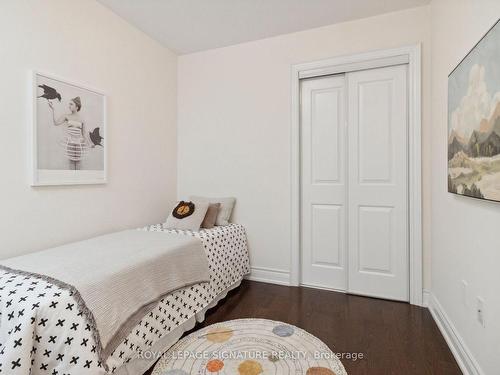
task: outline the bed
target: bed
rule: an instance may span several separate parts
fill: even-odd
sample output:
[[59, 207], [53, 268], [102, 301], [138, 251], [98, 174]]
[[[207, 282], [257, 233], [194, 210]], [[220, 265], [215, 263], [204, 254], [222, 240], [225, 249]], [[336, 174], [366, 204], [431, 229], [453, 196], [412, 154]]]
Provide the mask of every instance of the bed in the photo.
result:
[[0, 372], [12, 375], [37, 374], [50, 374], [55, 375], [72, 374], [99, 375], [104, 374], [135, 375], [144, 373], [159, 357], [162, 353], [177, 341], [185, 331], [189, 330], [204, 319], [206, 311], [217, 304], [232, 289], [239, 285], [244, 275], [249, 272], [249, 261], [245, 230], [242, 225], [233, 224], [195, 232], [165, 229], [162, 223], [138, 229], [144, 231], [173, 233], [179, 236], [190, 236], [200, 240], [207, 256], [210, 281], [195, 284], [175, 290], [162, 298], [130, 331], [103, 363], [99, 359], [95, 338], [92, 334], [87, 317], [79, 308], [71, 291], [63, 288], [51, 281], [4, 269], [0, 271]]

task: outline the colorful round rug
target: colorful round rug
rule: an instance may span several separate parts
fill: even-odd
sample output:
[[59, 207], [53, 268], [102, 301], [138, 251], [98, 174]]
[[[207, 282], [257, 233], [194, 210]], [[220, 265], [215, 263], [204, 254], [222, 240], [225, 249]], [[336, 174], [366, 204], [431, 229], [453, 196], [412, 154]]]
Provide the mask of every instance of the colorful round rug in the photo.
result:
[[347, 375], [342, 363], [328, 347], [316, 337], [297, 327], [285, 323], [261, 319], [240, 319], [215, 324], [199, 330], [185, 337], [167, 351], [158, 362], [151, 375], [181, 375], [204, 374], [251, 375], [291, 374], [296, 375]]

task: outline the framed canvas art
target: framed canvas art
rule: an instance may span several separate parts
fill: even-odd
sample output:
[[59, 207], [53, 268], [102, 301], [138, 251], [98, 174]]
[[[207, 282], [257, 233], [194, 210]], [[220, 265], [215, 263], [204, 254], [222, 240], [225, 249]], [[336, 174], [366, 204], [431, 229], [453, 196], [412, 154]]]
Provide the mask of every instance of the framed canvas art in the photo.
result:
[[32, 186], [51, 185], [100, 184], [106, 182], [107, 137], [106, 132], [106, 96], [97, 90], [41, 73], [33, 72], [32, 80], [33, 86], [33, 118], [31, 135], [32, 145]]
[[450, 74], [448, 78], [448, 192], [486, 200], [500, 201], [500, 19], [473, 48]]

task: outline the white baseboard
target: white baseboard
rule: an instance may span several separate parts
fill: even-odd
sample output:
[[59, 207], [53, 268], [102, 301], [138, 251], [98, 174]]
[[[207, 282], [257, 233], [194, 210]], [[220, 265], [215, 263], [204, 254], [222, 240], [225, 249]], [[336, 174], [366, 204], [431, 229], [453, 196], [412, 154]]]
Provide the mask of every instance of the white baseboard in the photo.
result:
[[264, 267], [251, 267], [251, 273], [244, 278], [249, 280], [269, 283], [281, 285], [290, 285], [290, 272], [288, 271], [270, 268]]
[[458, 364], [464, 375], [484, 375], [484, 373], [468, 348], [462, 338], [437, 299], [432, 292], [424, 291], [424, 302], [426, 293], [427, 295], [427, 301], [429, 309], [436, 323], [447, 343]]

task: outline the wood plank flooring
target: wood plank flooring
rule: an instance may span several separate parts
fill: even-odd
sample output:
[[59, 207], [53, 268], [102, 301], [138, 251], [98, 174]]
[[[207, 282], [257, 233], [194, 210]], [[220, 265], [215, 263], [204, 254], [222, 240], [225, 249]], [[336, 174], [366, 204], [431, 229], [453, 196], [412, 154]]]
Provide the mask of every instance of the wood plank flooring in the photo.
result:
[[447, 345], [427, 309], [396, 302], [356, 296], [315, 289], [283, 286], [249, 281], [244, 281], [240, 287], [233, 291], [216, 307], [208, 312], [206, 320], [195, 329], [218, 322], [241, 318], [262, 318], [286, 322], [302, 328], [321, 339], [336, 353], [363, 353], [363, 359], [352, 360], [342, 359], [343, 363], [349, 375], [455, 375], [462, 374]]

